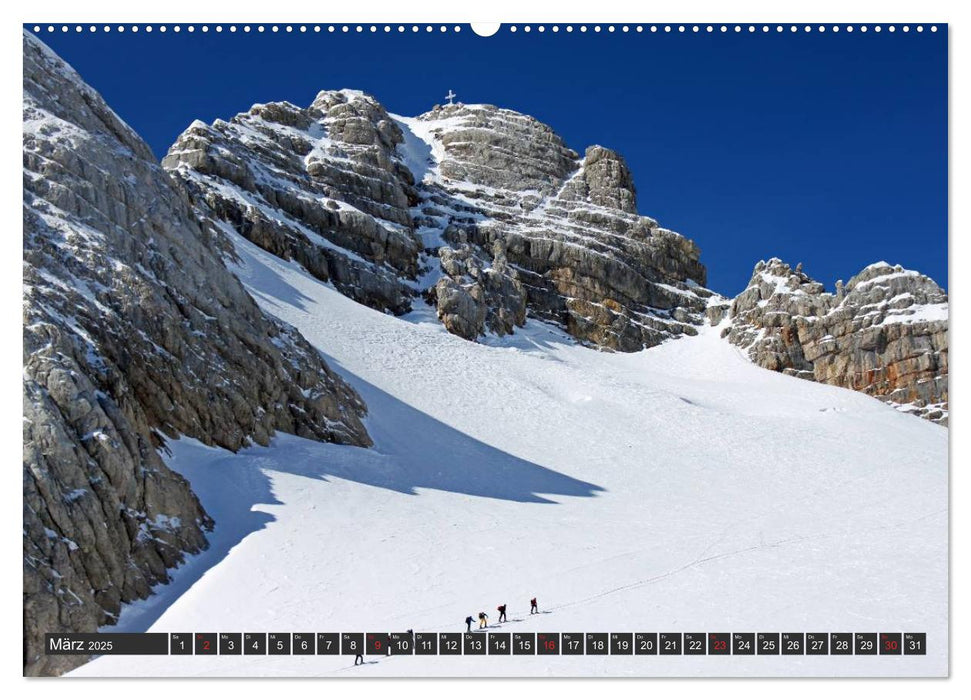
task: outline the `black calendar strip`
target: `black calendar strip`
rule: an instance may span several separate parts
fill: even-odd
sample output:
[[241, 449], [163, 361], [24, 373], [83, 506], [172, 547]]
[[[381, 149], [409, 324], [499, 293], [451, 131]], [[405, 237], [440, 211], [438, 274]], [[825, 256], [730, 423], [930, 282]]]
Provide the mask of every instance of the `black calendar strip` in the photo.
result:
[[374, 655], [502, 656], [525, 655], [604, 655], [621, 656], [706, 655], [710, 656], [875, 655], [926, 655], [926, 633], [693, 633], [687, 632], [665, 633], [555, 633], [481, 631], [465, 633], [448, 632], [360, 633], [264, 633], [47, 633], [45, 643], [45, 653], [52, 655]]

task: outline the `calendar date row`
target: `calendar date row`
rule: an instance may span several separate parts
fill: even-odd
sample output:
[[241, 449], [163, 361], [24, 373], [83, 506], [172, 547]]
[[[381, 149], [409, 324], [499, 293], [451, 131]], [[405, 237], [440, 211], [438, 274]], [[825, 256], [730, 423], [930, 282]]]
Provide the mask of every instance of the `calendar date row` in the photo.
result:
[[472, 632], [334, 633], [311, 632], [189, 633], [50, 633], [46, 635], [45, 652], [52, 655], [352, 655], [616, 655], [731, 655], [735, 656], [796, 655], [926, 655], [926, 633], [895, 632], [875, 633], [778, 633], [694, 633], [686, 632], [668, 633], [628, 632], [606, 633], [547, 633], [491, 631], [487, 629]]

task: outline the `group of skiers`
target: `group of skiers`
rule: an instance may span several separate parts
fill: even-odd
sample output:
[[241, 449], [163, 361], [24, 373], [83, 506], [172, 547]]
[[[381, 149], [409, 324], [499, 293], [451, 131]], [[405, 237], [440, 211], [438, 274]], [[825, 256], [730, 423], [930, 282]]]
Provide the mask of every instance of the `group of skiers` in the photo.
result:
[[[504, 603], [497, 607], [499, 614], [498, 623], [507, 622], [507, 605]], [[478, 612], [479, 629], [488, 628], [488, 615], [484, 612]], [[530, 600], [530, 614], [539, 614], [537, 600], [535, 597]], [[473, 616], [469, 615], [465, 620], [467, 627], [467, 632], [471, 632], [471, 627], [474, 621]]]

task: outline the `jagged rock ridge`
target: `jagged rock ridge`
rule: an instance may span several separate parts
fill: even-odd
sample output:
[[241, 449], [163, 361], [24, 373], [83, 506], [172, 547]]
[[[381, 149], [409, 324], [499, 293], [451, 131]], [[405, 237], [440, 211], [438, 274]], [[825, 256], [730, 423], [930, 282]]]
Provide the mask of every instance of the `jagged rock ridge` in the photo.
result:
[[381, 105], [353, 91], [321, 93], [306, 110], [286, 102], [259, 105], [227, 122], [218, 119], [211, 127], [196, 120], [173, 146], [161, 164], [183, 179], [195, 205], [204, 216], [221, 221], [261, 247], [285, 259], [294, 259], [321, 280], [332, 282], [341, 292], [368, 306], [400, 314], [410, 310], [418, 268], [419, 241], [414, 237], [410, 207], [417, 199], [411, 175], [394, 155], [403, 134]]
[[52, 675], [77, 665], [83, 658], [42, 654], [43, 632], [92, 631], [115, 620], [122, 603], [148, 596], [153, 585], [168, 580], [167, 570], [206, 546], [204, 532], [212, 523], [185, 480], [167, 468], [158, 454], [166, 436], [186, 435], [233, 451], [253, 441], [266, 444], [275, 430], [354, 445], [371, 444], [361, 421], [365, 408], [357, 394], [328, 369], [318, 354], [295, 330], [264, 316], [217, 255], [229, 247], [213, 224], [197, 218], [180, 186], [156, 163], [148, 147], [75, 72], [35, 38], [25, 32], [23, 98], [24, 265], [23, 426], [24, 674]]
[[448, 105], [412, 119], [389, 114], [373, 97], [351, 90], [321, 92], [306, 110], [287, 103], [260, 104], [226, 122], [194, 123], [175, 142], [162, 164], [184, 180], [198, 209], [269, 251], [302, 264], [310, 272], [360, 302], [398, 314], [409, 310], [417, 293], [437, 307], [439, 317], [450, 331], [472, 340], [486, 332], [509, 334], [529, 315], [561, 325], [580, 341], [630, 352], [688, 332], [702, 322], [709, 292], [703, 288], [706, 273], [693, 242], [636, 213], [636, 197], [630, 172], [620, 155], [601, 147], [591, 147], [581, 159], [547, 126], [528, 116], [487, 105]]
[[948, 297], [932, 279], [911, 270], [881, 262], [870, 265], [843, 285], [838, 281], [835, 293], [828, 293], [797, 266], [795, 270], [777, 258], [759, 262], [746, 289], [720, 311], [730, 317], [723, 334], [734, 344], [746, 349], [751, 359], [762, 367], [867, 393], [903, 410], [946, 425], [948, 412]]
[[[426, 247], [443, 243], [452, 248], [470, 248], [477, 261], [475, 268], [493, 273], [484, 280], [474, 274], [463, 278], [444, 270], [453, 283], [438, 283], [440, 314], [442, 286], [483, 292], [496, 285], [496, 275], [506, 277], [504, 299], [516, 299], [510, 292], [517, 288], [531, 316], [561, 325], [576, 338], [591, 345], [632, 352], [679, 335], [695, 333], [711, 293], [703, 288], [707, 273], [699, 261], [699, 250], [691, 241], [636, 213], [636, 197], [631, 174], [621, 156], [601, 146], [591, 146], [582, 158], [566, 146], [551, 128], [528, 116], [487, 105], [444, 105], [414, 119], [399, 118], [405, 131], [412, 171], [419, 169], [423, 144], [431, 156], [420, 186], [421, 201], [414, 217]], [[496, 332], [512, 332], [508, 324], [488, 328]], [[515, 303], [506, 315], [515, 318]]]

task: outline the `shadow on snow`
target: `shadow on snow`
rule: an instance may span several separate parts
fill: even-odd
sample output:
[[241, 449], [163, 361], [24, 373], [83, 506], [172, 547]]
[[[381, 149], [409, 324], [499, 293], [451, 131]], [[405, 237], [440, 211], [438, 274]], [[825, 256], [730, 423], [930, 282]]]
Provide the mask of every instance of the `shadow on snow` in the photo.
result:
[[149, 599], [126, 605], [119, 625], [109, 627], [112, 632], [148, 630], [166, 609], [231, 553], [232, 549], [249, 535], [266, 527], [276, 517], [257, 508], [261, 506], [284, 505], [273, 492], [271, 480], [272, 471], [326, 481], [337, 478], [416, 496], [418, 489], [431, 489], [471, 496], [534, 504], [555, 504], [554, 496], [591, 497], [606, 489], [517, 457], [482, 442], [451, 427], [346, 371], [330, 357], [327, 361], [362, 395], [370, 411], [366, 424], [376, 446], [367, 449], [316, 442], [277, 432], [271, 447], [251, 446], [236, 454], [186, 438], [170, 443], [170, 466], [186, 477], [217, 525], [208, 535], [209, 549], [191, 557], [173, 572], [170, 583], [157, 587]]
[[[360, 393], [368, 407], [367, 428], [376, 445], [368, 450], [315, 442], [278, 434], [273, 445], [285, 448], [286, 460], [275, 461], [270, 457], [264, 468], [301, 476], [326, 480], [333, 477], [408, 494], [416, 494], [416, 489], [431, 489], [473, 496], [527, 503], [555, 503], [549, 496], [590, 497], [605, 490], [598, 485], [577, 479], [510, 454], [478, 440], [449, 426], [352, 374], [331, 358], [327, 362]], [[249, 448], [246, 453], [272, 455], [273, 449]]]

